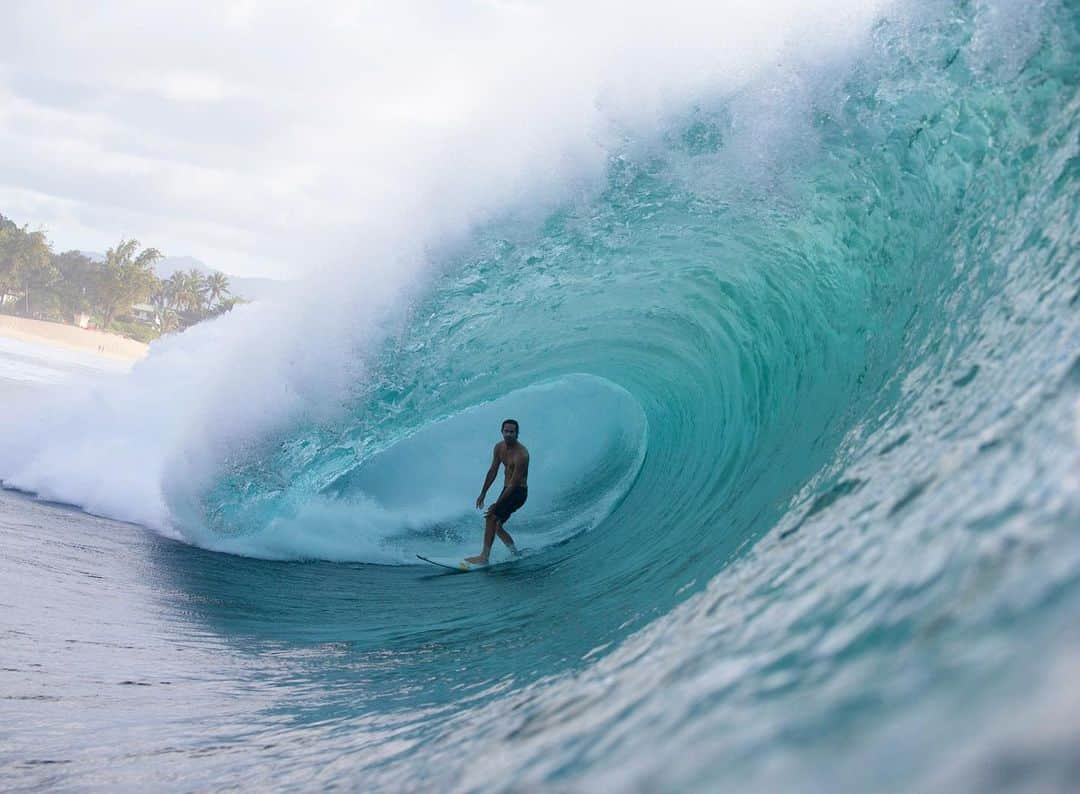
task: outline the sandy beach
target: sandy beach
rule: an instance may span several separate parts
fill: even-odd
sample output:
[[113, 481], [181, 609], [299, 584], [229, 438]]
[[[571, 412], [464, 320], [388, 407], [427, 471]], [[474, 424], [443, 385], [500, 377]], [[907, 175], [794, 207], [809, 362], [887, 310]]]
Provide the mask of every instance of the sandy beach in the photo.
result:
[[0, 336], [22, 341], [54, 346], [119, 360], [133, 362], [146, 356], [149, 345], [111, 333], [84, 329], [74, 326], [5, 315], [0, 315]]

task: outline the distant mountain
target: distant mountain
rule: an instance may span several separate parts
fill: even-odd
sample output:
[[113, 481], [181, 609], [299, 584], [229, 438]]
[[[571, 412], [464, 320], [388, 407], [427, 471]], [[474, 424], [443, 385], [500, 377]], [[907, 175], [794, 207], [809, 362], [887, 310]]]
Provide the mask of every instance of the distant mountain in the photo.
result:
[[154, 268], [156, 274], [160, 279], [165, 279], [178, 271], [196, 270], [205, 276], [217, 271], [192, 256], [171, 256], [160, 259], [155, 263]]
[[[286, 282], [262, 277], [241, 277], [225, 274], [229, 280], [231, 294], [249, 301], [265, 300], [279, 294], [286, 286]], [[190, 256], [171, 256], [162, 258], [155, 263], [154, 270], [157, 277], [164, 280], [178, 271], [188, 271], [193, 269], [205, 276], [219, 271], [212, 268], [200, 260]], [[89, 251], [77, 251], [93, 261], [101, 262], [105, 260], [104, 253]]]

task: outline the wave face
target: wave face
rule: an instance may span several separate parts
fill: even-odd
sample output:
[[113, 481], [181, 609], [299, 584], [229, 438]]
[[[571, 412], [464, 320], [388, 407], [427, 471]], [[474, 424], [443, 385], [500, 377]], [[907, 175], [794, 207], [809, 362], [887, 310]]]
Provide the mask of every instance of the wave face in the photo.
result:
[[[1080, 605], [1080, 508], [1078, 171], [1080, 14], [1073, 3], [939, 3], [877, 23], [857, 54], [764, 74], [734, 93], [702, 90], [648, 134], [630, 134], [610, 152], [603, 178], [540, 215], [496, 214], [436, 257], [435, 274], [364, 358], [331, 414], [291, 417], [219, 458], [210, 478], [178, 466], [159, 473], [169, 526], [189, 543], [249, 558], [369, 563], [361, 566], [241, 565], [226, 574], [174, 573], [176, 588], [206, 594], [203, 618], [217, 631], [346, 649], [321, 664], [296, 659], [305, 682], [327, 688], [310, 720], [338, 720], [311, 753], [355, 759], [343, 772], [376, 786], [484, 788], [494, 777], [521, 785], [695, 789], [810, 782], [822, 788], [894, 785], [1009, 787], [997, 750], [1008, 745], [1020, 764], [1035, 756], [1050, 785], [1067, 778], [1070, 742], [1056, 735], [1020, 746], [999, 715], [1051, 713], [1072, 740], [1080, 724], [1052, 695], [1080, 642], [1062, 628]], [[504, 417], [516, 418], [532, 455], [529, 503], [507, 526], [533, 554], [505, 573], [446, 578], [409, 564], [416, 552], [455, 554], [478, 548], [481, 524], [472, 506]], [[39, 490], [40, 471], [20, 463], [11, 482]], [[357, 603], [335, 597], [333, 617], [316, 605], [348, 583]], [[231, 612], [224, 592], [244, 593], [245, 613]], [[50, 494], [87, 504], [51, 479]], [[1035, 642], [1049, 649], [1039, 660], [1022, 652]]]

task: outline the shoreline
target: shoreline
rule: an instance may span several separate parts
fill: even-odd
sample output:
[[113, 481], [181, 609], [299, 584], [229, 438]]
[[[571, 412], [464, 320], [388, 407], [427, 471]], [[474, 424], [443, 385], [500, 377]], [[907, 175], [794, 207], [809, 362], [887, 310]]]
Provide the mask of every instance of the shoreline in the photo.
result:
[[68, 349], [112, 359], [133, 362], [146, 357], [149, 345], [115, 334], [102, 331], [84, 329], [77, 326], [0, 314], [0, 336], [21, 341]]

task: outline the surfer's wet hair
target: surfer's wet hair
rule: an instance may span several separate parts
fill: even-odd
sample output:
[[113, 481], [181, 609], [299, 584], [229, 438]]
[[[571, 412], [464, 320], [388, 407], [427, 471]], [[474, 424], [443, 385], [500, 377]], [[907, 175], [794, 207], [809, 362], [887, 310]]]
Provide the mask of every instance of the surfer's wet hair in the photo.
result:
[[508, 423], [514, 426], [515, 431], [519, 431], [519, 424], [517, 420], [513, 419], [507, 419], [502, 422], [501, 429], [504, 428]]

